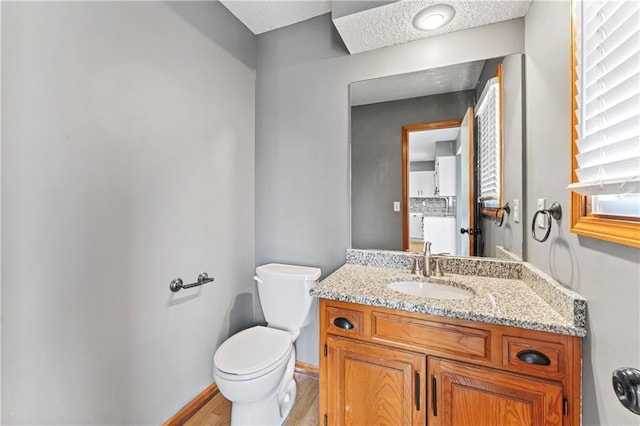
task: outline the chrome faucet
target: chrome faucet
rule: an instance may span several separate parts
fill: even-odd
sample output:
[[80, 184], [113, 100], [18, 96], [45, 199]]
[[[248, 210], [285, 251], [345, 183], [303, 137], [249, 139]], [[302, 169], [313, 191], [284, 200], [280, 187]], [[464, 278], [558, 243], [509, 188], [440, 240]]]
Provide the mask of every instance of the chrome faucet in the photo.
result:
[[426, 278], [431, 276], [431, 265], [432, 261], [431, 248], [432, 243], [429, 241], [425, 241], [424, 246], [424, 250], [423, 255], [424, 253], [423, 266], [423, 274]]

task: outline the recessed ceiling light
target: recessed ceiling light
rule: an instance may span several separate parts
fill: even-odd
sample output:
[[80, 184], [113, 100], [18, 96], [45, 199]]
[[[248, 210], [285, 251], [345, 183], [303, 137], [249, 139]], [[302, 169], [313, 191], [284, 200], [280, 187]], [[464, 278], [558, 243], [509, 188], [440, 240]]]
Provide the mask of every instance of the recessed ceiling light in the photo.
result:
[[418, 13], [413, 20], [413, 24], [416, 29], [426, 31], [437, 29], [449, 23], [454, 16], [455, 12], [452, 7], [444, 4], [439, 4], [427, 8]]

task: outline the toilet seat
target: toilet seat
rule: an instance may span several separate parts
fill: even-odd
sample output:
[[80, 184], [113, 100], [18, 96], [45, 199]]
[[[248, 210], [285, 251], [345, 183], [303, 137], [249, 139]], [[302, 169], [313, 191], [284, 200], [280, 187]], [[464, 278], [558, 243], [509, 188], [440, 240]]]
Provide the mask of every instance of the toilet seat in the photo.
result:
[[293, 348], [290, 334], [286, 331], [260, 326], [256, 326], [240, 332], [230, 337], [219, 347], [214, 356], [214, 364], [220, 376], [228, 380], [248, 380], [262, 376], [274, 370], [287, 361]]

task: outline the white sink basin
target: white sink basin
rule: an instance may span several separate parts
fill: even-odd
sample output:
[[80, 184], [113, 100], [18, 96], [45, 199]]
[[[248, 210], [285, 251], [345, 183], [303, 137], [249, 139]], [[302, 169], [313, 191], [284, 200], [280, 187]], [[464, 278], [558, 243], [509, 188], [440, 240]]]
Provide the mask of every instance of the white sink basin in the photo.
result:
[[451, 300], [468, 299], [474, 296], [474, 292], [465, 289], [443, 284], [438, 284], [430, 282], [418, 281], [400, 281], [396, 282], [391, 282], [387, 287], [398, 292], [414, 296], [436, 299], [444, 299]]

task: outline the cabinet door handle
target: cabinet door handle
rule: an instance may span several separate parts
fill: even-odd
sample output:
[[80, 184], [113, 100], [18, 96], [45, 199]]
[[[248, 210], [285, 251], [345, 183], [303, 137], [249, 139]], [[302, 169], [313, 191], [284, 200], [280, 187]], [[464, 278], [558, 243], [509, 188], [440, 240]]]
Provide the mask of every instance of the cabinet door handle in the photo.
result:
[[334, 325], [342, 329], [349, 330], [353, 328], [354, 327], [353, 323], [346, 318], [342, 317], [338, 317], [333, 321]]
[[517, 358], [526, 363], [530, 364], [546, 366], [550, 365], [551, 363], [550, 359], [544, 354], [538, 351], [534, 350], [523, 350], [517, 353]]
[[415, 375], [415, 400], [416, 410], [420, 412], [420, 388], [421, 384], [420, 377], [420, 373], [416, 372]]
[[432, 406], [433, 416], [437, 418], [437, 380], [435, 376], [432, 376]]

